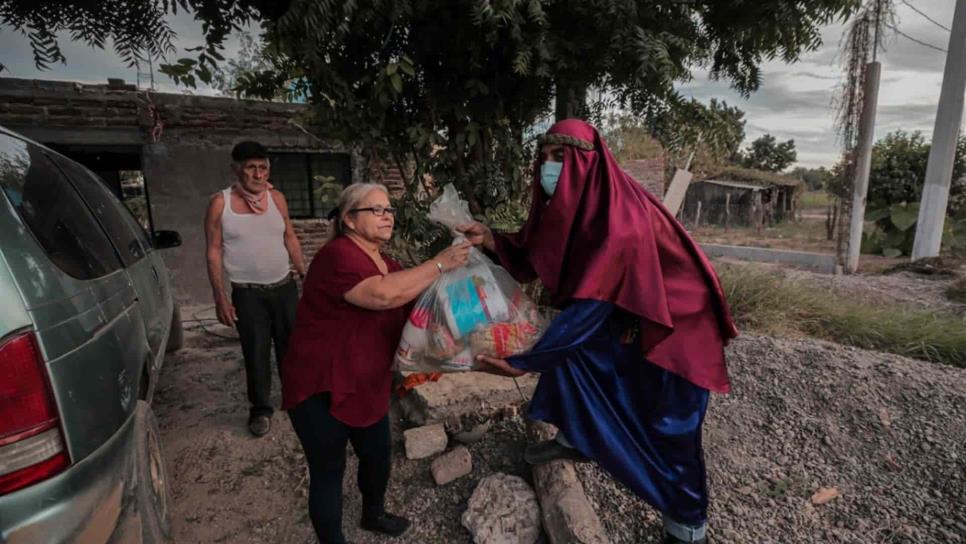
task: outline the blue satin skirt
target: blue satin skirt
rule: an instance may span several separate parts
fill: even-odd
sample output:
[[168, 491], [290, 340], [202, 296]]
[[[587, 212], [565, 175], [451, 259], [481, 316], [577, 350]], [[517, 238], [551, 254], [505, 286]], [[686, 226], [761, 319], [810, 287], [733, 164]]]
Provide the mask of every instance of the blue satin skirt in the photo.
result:
[[644, 500], [675, 521], [690, 525], [705, 524], [708, 501], [705, 467], [701, 442], [701, 428], [709, 397], [708, 391], [645, 360], [632, 329], [637, 322], [606, 301], [576, 300], [556, 318], [538, 344], [529, 353], [509, 358], [509, 363], [519, 369], [540, 372], [541, 376], [529, 408], [529, 417], [556, 425], [570, 443]]

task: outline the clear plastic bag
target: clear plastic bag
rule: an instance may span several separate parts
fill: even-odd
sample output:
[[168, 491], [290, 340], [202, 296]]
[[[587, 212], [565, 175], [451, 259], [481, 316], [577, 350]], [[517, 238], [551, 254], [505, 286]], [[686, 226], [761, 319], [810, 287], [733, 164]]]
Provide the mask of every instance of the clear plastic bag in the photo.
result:
[[[546, 329], [548, 323], [541, 315], [535, 303], [528, 298], [518, 283], [501, 267], [495, 264], [476, 248], [471, 248], [467, 266], [444, 273], [419, 298], [406, 323], [395, 358], [396, 369], [403, 371], [432, 372], [453, 372], [475, 369], [475, 357], [480, 354], [503, 358], [530, 350]], [[473, 222], [467, 203], [460, 198], [452, 184], [445, 186], [442, 196], [432, 203], [428, 218], [449, 228], [454, 237], [454, 245], [466, 240], [455, 227]]]

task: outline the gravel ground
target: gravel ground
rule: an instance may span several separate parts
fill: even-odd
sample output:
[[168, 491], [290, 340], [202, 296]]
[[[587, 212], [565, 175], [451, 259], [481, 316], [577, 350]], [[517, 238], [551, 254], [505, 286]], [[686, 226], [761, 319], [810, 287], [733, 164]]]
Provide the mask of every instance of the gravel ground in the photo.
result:
[[[704, 431], [712, 501], [710, 514], [712, 542], [723, 543], [966, 543], [966, 371], [812, 340], [784, 340], [746, 334], [728, 348], [733, 393], [713, 397]], [[188, 330], [185, 349], [168, 357], [155, 403], [162, 430], [173, 493], [171, 509], [176, 542], [305, 543], [315, 542], [307, 516], [307, 477], [300, 448], [285, 415], [277, 415], [270, 436], [256, 440], [247, 435], [243, 369], [238, 342]], [[520, 417], [497, 417], [481, 441], [470, 445], [475, 468], [470, 475], [440, 488], [431, 481], [430, 460], [406, 461], [397, 442], [387, 507], [414, 520], [413, 529], [400, 539], [385, 538], [357, 529], [360, 501], [355, 484], [356, 459], [350, 454], [345, 483], [345, 524], [347, 536], [355, 543], [465, 544], [472, 541], [459, 519], [478, 480], [499, 471], [532, 479], [521, 458], [526, 434]], [[578, 467], [582, 482], [614, 543], [646, 543], [659, 541], [659, 515], [591, 464]], [[809, 498], [819, 489], [833, 487], [842, 495], [825, 505], [813, 506]], [[465, 430], [487, 415], [480, 413], [462, 423]], [[403, 423], [395, 418], [396, 438]]]
[[883, 301], [898, 302], [913, 306], [926, 307], [933, 309], [942, 310], [960, 315], [966, 315], [966, 304], [958, 303], [947, 298], [946, 291], [958, 278], [951, 276], [933, 276], [918, 274], [911, 272], [900, 272], [876, 275], [843, 275], [833, 276], [794, 270], [788, 270], [788, 277], [802, 279], [810, 283], [830, 288], [837, 292], [861, 296], [874, 301]]
[[[788, 341], [746, 334], [729, 347], [729, 366], [733, 381], [733, 393], [713, 398], [705, 425], [705, 444], [712, 501], [709, 516], [713, 543], [812, 543], [819, 542], [966, 543], [966, 374], [963, 370], [811, 340]], [[579, 474], [614, 543], [657, 542], [660, 528], [659, 515], [592, 465], [580, 465]], [[841, 495], [827, 504], [816, 506], [809, 499], [821, 488], [835, 488]]]
[[[194, 328], [186, 331], [185, 348], [168, 356], [154, 404], [161, 429], [172, 492], [171, 514], [175, 543], [316, 543], [307, 514], [308, 474], [301, 449], [286, 415], [276, 413], [270, 435], [256, 440], [246, 431], [247, 407], [245, 399], [244, 373], [238, 340], [216, 337]], [[384, 537], [358, 529], [362, 501], [356, 485], [357, 461], [350, 446], [344, 483], [344, 530], [350, 541], [359, 544], [469, 544], [473, 540], [461, 524], [461, 515], [478, 480], [496, 472], [518, 475], [530, 481], [531, 475], [521, 456], [526, 442], [524, 422], [521, 417], [493, 415], [489, 429], [478, 442], [468, 445], [473, 458], [473, 473], [439, 488], [432, 481], [429, 459], [407, 461], [401, 441], [403, 423], [393, 410], [394, 437], [393, 472], [387, 497], [387, 510], [410, 517], [414, 527], [401, 539]], [[481, 421], [481, 416], [463, 418], [463, 430], [470, 430]], [[211, 330], [230, 337], [232, 331], [214, 324]], [[280, 399], [277, 381], [273, 395], [277, 403]]]

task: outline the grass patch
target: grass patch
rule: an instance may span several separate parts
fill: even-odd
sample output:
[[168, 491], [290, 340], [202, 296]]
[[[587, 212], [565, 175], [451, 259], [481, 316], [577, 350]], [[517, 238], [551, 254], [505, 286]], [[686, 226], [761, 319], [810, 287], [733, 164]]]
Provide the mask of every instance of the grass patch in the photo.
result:
[[717, 268], [729, 302], [739, 327], [772, 335], [795, 334], [810, 336], [860, 348], [887, 352], [928, 361], [966, 367], [966, 320], [950, 313], [886, 303], [877, 304], [792, 281], [771, 273], [747, 266], [718, 263]]
[[800, 209], [820, 209], [825, 210], [828, 206], [831, 200], [831, 196], [826, 191], [809, 191], [802, 194], [799, 204]]
[[963, 277], [947, 289], [946, 294], [947, 298], [955, 302], [966, 304], [966, 277]]
[[798, 220], [786, 220], [765, 228], [759, 232], [754, 227], [736, 226], [726, 229], [722, 226], [704, 225], [690, 230], [695, 239], [708, 243], [717, 243], [731, 245], [760, 247], [826, 253], [834, 252], [835, 242], [827, 240], [825, 221], [811, 216]]

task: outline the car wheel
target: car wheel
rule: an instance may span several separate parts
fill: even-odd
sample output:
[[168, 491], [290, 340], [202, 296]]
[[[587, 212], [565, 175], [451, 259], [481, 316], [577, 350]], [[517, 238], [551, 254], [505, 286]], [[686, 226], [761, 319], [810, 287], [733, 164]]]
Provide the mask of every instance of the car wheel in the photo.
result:
[[184, 338], [181, 318], [180, 307], [175, 303], [173, 310], [170, 331], [166, 348], [166, 352], [176, 351], [182, 347]]
[[170, 493], [159, 428], [151, 407], [145, 402], [139, 401], [136, 410], [135, 421], [137, 456], [137, 500], [142, 526], [142, 543], [147, 544], [158, 544], [168, 542], [171, 536], [171, 524], [168, 510]]

